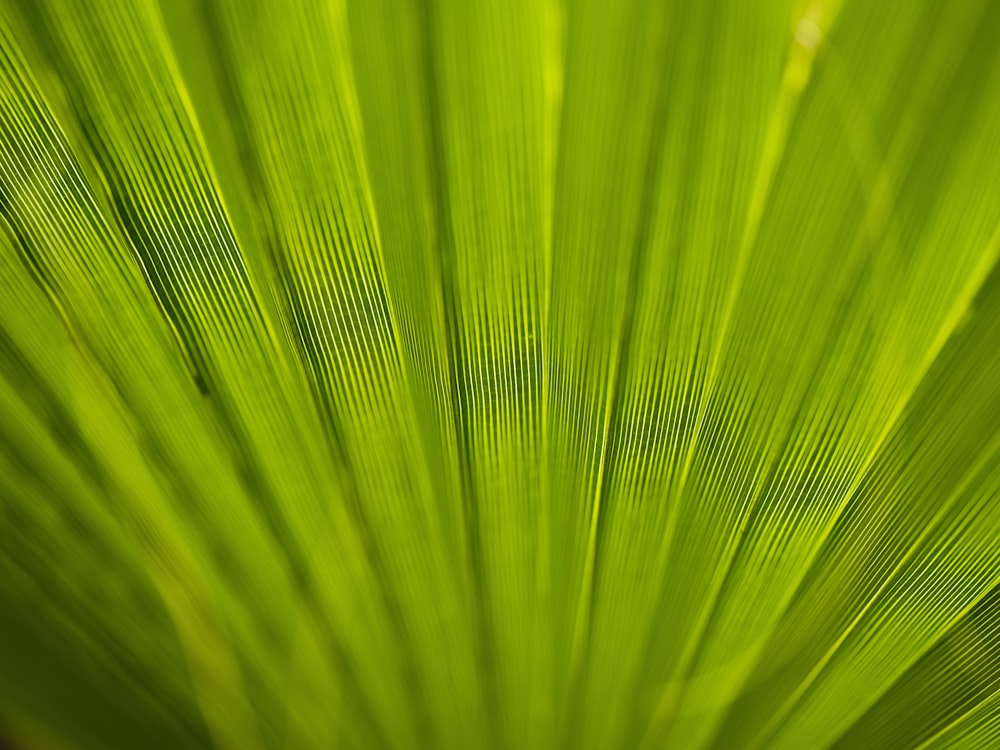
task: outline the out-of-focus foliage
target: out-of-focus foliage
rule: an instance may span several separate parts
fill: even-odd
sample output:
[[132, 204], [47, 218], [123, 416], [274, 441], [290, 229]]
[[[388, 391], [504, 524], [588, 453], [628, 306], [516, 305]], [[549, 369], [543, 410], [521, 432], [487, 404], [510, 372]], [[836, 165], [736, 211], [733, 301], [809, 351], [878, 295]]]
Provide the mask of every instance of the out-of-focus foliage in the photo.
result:
[[455, 748], [986, 748], [1000, 745], [1000, 2], [986, 0], [93, 0], [0, 0], [0, 734], [26, 748]]

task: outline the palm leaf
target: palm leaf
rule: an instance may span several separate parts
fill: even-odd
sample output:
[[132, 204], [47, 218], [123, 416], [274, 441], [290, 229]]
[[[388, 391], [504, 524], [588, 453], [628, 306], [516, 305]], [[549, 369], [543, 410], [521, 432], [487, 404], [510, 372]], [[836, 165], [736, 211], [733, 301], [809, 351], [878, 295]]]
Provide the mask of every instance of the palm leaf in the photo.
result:
[[867, 3], [860, 0], [667, 2], [568, 0], [2, 0], [0, 19], [0, 737], [20, 748], [815, 748], [993, 747], [1000, 737], [1000, 3], [978, 0]]

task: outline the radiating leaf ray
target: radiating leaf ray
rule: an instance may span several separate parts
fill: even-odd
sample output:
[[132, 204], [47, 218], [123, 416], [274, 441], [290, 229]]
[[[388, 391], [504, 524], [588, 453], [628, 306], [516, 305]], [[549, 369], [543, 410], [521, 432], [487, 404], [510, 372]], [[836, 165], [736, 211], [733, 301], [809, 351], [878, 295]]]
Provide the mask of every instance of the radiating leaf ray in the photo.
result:
[[1000, 692], [994, 692], [991, 697], [983, 701], [942, 729], [935, 735], [920, 745], [921, 750], [928, 748], [986, 747], [995, 743], [1000, 734]]
[[[144, 269], [144, 257], [127, 237], [116, 238], [106, 220], [93, 214], [95, 203], [89, 196], [86, 186], [79, 184], [79, 173], [67, 159], [68, 155], [51, 130], [52, 125], [43, 120], [42, 124], [49, 129], [48, 140], [39, 140], [39, 150], [31, 153], [40, 159], [34, 172], [27, 172], [34, 180], [21, 177], [7, 186], [20, 188], [20, 192], [7, 190], [8, 200], [15, 201], [23, 195], [25, 200], [37, 201], [39, 192], [49, 202], [43, 214], [39, 213], [35, 203], [25, 203], [16, 214], [17, 223], [26, 227], [19, 231], [34, 233], [32, 248], [37, 262], [53, 264], [51, 273], [56, 273], [58, 282], [72, 291], [82, 286], [77, 294], [86, 295], [78, 302], [80, 314], [85, 316], [83, 325], [92, 326], [98, 339], [98, 357], [103, 347], [113, 346], [105, 356], [111, 357], [110, 365], [120, 367], [123, 362], [131, 362], [132, 372], [119, 373], [126, 387], [139, 390], [135, 397], [141, 400], [141, 407], [145, 410], [153, 409], [152, 415], [147, 411], [141, 411], [142, 422], [149, 421], [152, 427], [172, 431], [165, 438], [174, 442], [175, 450], [180, 450], [184, 460], [198, 462], [187, 470], [186, 478], [182, 473], [178, 478], [198, 482], [197, 487], [188, 486], [189, 500], [207, 497], [214, 498], [209, 510], [219, 514], [220, 528], [227, 528], [237, 518], [257, 515], [258, 502], [265, 499], [258, 494], [259, 488], [254, 486], [254, 502], [247, 506], [243, 490], [236, 485], [236, 477], [227, 477], [228, 486], [213, 487], [211, 477], [233, 463], [227, 458], [212, 458], [218, 450], [213, 442], [218, 440], [213, 430], [203, 441], [208, 445], [198, 445], [192, 441], [199, 433], [197, 428], [187, 427], [182, 420], [186, 414], [205, 414], [205, 407], [186, 368], [183, 374], [188, 382], [180, 384], [187, 392], [183, 398], [195, 401], [196, 407], [183, 407], [178, 411], [172, 408], [167, 383], [157, 382], [142, 375], [135, 377], [136, 365], [158, 374], [164, 369], [177, 379], [177, 364], [171, 364], [169, 359], [161, 365], [165, 356], [176, 358], [176, 353], [170, 351], [171, 345], [164, 340], [165, 334], [154, 325], [148, 331], [141, 326], [157, 316], [151, 307], [152, 299], [141, 289], [135, 262], [125, 252], [126, 245]], [[327, 496], [335, 496], [340, 492], [335, 478], [328, 474], [324, 480], [328, 484], [324, 490], [312, 490], [306, 494], [301, 494], [298, 502], [281, 503], [282, 518], [293, 520], [302, 539], [296, 546], [283, 548], [281, 553], [296, 555], [298, 545], [302, 545], [313, 554], [317, 554], [318, 533], [340, 525], [342, 543], [350, 544], [356, 534], [342, 517], [343, 508], [319, 503]], [[365, 578], [356, 577], [365, 570], [358, 565], [364, 556], [356, 553], [341, 558], [339, 570], [317, 565], [308, 575], [322, 578], [308, 582], [311, 589], [317, 585], [321, 586], [320, 597], [338, 597], [342, 602], [334, 609], [346, 615], [352, 609], [343, 605], [350, 601], [350, 580], [356, 585]], [[73, 235], [79, 243], [81, 230], [85, 241], [90, 243], [90, 264], [74, 272], [71, 267], [63, 267], [67, 260], [56, 252], [56, 248], [73, 245], [68, 238]], [[265, 572], [268, 559], [273, 559], [273, 553], [254, 555], [251, 535], [232, 548], [244, 556], [243, 570], [251, 571], [257, 569], [256, 576]], [[259, 386], [230, 374], [226, 386], [235, 385], [246, 389], [234, 395], [243, 402], [235, 404], [221, 404], [223, 423], [227, 420], [226, 408], [250, 409], [252, 402], [247, 398], [250, 392], [259, 392]], [[122, 314], [137, 308], [139, 331], [132, 336], [127, 335], [128, 328], [118, 330], [110, 321], [122, 321]], [[273, 445], [273, 435], [266, 430], [267, 426], [254, 421], [249, 411], [244, 411], [244, 417], [257, 433], [259, 440], [267, 436], [267, 445]], [[278, 481], [280, 468], [271, 491], [303, 492], [301, 485], [297, 490], [289, 481], [289, 475]], [[285, 454], [288, 458], [299, 460], [318, 450], [322, 450], [323, 442], [321, 437], [301, 454], [289, 451]], [[316, 459], [310, 464], [302, 467], [311, 473], [320, 472], [320, 476], [328, 471], [329, 461]], [[245, 444], [241, 444], [241, 435], [237, 434], [233, 447], [238, 464], [245, 466]], [[284, 618], [295, 612], [295, 607], [274, 600], [275, 612]], [[280, 419], [309, 417], [310, 411], [303, 409], [298, 416], [295, 412], [277, 411], [272, 414]], [[239, 369], [246, 366], [240, 357], [219, 360], [221, 366]], [[69, 195], [63, 185], [72, 189], [79, 198], [70, 200], [59, 205], [51, 202], [56, 194], [61, 194], [64, 202]], [[117, 265], [106, 264], [99, 270], [92, 264], [99, 263], [101, 255], [110, 251]], [[31, 163], [22, 155], [8, 162], [22, 169], [31, 169]], [[384, 614], [375, 614], [375, 633], [385, 624]], [[337, 584], [321, 581], [332, 573], [344, 576]], [[281, 357], [269, 358], [270, 367], [282, 367]], [[372, 633], [354, 629], [354, 637], [370, 638]], [[367, 606], [375, 603], [367, 599], [355, 601], [351, 606]], [[160, 246], [145, 249], [154, 252], [169, 251], [170, 245]], [[206, 372], [204, 376], [210, 389], [216, 385], [215, 379]], [[288, 566], [284, 558], [273, 560], [279, 570]], [[288, 633], [286, 626], [278, 626], [275, 631], [287, 639]], [[23, 155], [31, 140], [21, 140], [18, 145]], [[210, 341], [213, 345], [232, 346], [232, 340]], [[95, 273], [107, 274], [106, 278], [93, 286]], [[133, 354], [128, 351], [128, 347], [140, 347], [140, 352]], [[42, 106], [37, 97], [30, 105], [35, 108]], [[285, 391], [276, 388], [276, 393], [295, 394], [295, 390]], [[212, 287], [211, 294], [220, 291], [226, 287]], [[223, 308], [217, 308], [219, 315], [229, 315]], [[342, 551], [327, 549], [327, 558], [330, 551], [339, 556]], [[171, 414], [166, 420], [153, 414]], [[47, 222], [38, 222], [41, 215], [48, 216]], [[64, 304], [73, 298], [60, 295]], [[274, 706], [273, 711], [284, 711], [284, 706]], [[110, 342], [101, 341], [99, 337], [110, 336]], [[371, 656], [381, 656], [378, 651], [368, 651]], [[266, 377], [269, 368], [265, 368], [259, 375]], [[244, 298], [248, 306], [243, 309], [252, 309], [252, 303]], [[66, 217], [60, 221], [60, 212], [66, 212]], [[12, 208], [20, 208], [18, 203], [12, 201]], [[94, 321], [94, 314], [105, 316]], [[292, 575], [301, 575], [301, 570], [293, 571]], [[179, 232], [187, 232], [186, 228], [177, 227]], [[218, 226], [210, 221], [206, 226], [213, 227]], [[243, 475], [242, 480], [256, 481]], [[271, 515], [272, 522], [281, 518]], [[298, 561], [300, 569], [303, 564], [300, 557]], [[206, 528], [215, 528], [214, 522]], [[288, 571], [282, 571], [282, 575], [288, 576]], [[55, 178], [60, 182], [47, 182]], [[79, 260], [87, 261], [86, 255]], [[261, 534], [259, 527], [254, 533]], [[27, 194], [26, 189], [35, 191]], [[196, 259], [193, 254], [188, 260]], [[59, 232], [73, 232], [68, 235]], [[229, 429], [235, 429], [230, 422]], [[223, 501], [230, 497], [228, 504]], [[233, 525], [234, 532], [239, 526]]]

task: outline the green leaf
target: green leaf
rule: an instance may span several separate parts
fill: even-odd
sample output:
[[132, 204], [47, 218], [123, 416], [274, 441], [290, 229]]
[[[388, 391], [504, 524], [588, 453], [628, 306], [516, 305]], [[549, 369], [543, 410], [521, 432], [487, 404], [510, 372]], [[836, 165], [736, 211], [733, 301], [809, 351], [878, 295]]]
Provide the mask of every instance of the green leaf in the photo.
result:
[[0, 0], [0, 740], [21, 748], [820, 748], [992, 747], [1000, 732], [1000, 3], [978, 0], [870, 3], [859, 0], [623, 0]]

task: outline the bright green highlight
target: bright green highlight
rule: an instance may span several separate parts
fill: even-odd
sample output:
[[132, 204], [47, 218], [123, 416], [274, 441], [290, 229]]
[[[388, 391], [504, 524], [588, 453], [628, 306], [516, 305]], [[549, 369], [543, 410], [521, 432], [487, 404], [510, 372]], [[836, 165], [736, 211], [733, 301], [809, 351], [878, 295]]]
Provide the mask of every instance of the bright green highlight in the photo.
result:
[[989, 0], [620, 0], [0, 0], [0, 737], [24, 749], [629, 748], [986, 748], [1000, 742], [1000, 4]]

